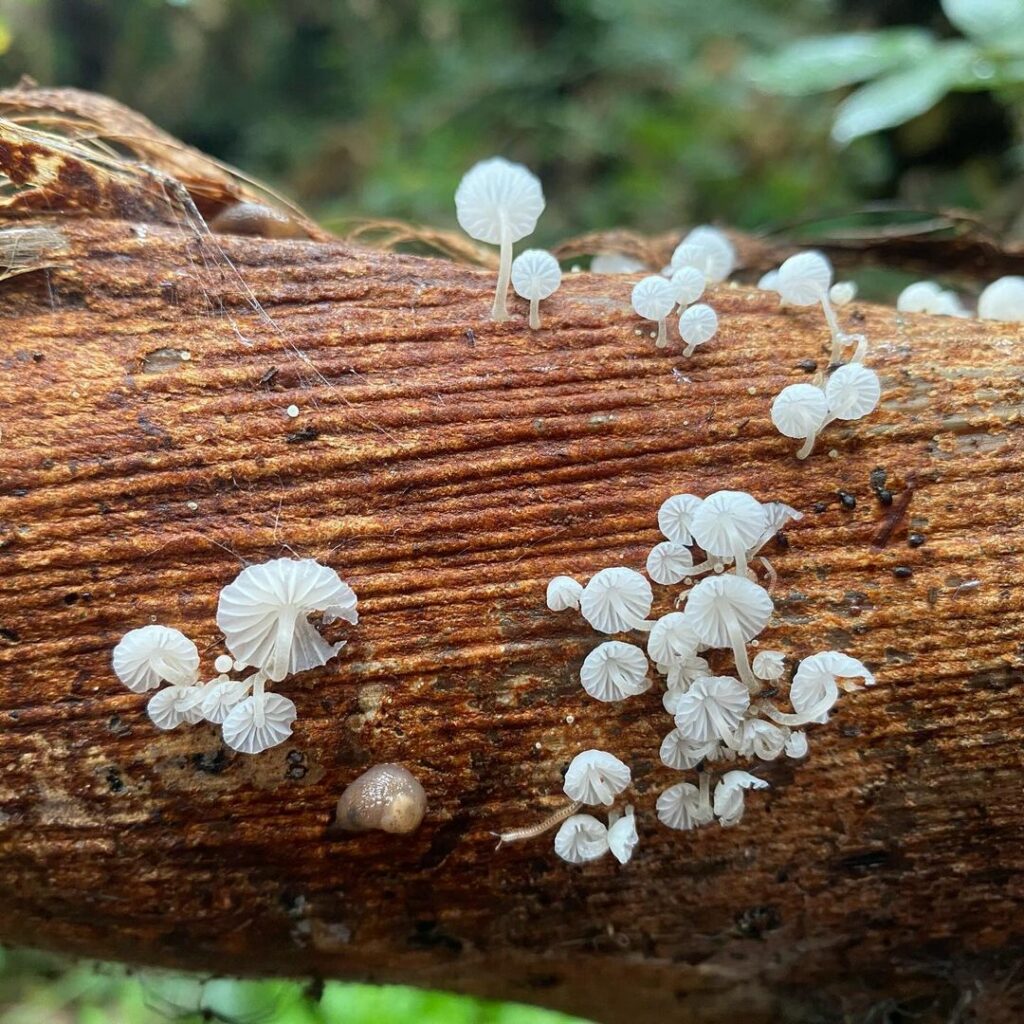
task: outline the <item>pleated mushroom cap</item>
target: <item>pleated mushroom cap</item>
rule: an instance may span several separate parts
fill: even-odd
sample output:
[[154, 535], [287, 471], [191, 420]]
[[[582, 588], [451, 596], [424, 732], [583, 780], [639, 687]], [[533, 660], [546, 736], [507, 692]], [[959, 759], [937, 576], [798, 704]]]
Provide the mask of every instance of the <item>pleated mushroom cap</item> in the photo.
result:
[[679, 328], [680, 336], [687, 345], [696, 347], [706, 343], [714, 337], [718, 329], [718, 316], [714, 309], [706, 304], [696, 304], [684, 310], [679, 319]]
[[149, 625], [128, 632], [119, 641], [112, 654], [112, 668], [119, 680], [132, 692], [143, 693], [167, 682], [180, 686], [192, 685], [198, 677], [200, 659], [196, 645], [178, 630], [158, 625]]
[[582, 686], [589, 695], [602, 702], [615, 702], [645, 692], [652, 685], [647, 677], [648, 661], [642, 650], [634, 645], [618, 641], [609, 641], [602, 644], [589, 653], [582, 665], [580, 674]]
[[765, 681], [774, 682], [782, 678], [785, 668], [785, 658], [783, 652], [768, 650], [757, 652], [752, 662], [752, 670], [757, 678]]
[[717, 557], [733, 557], [739, 549], [748, 550], [756, 545], [767, 525], [766, 513], [762, 505], [747, 493], [734, 491], [718, 491], [706, 498], [695, 512], [691, 521], [691, 530], [694, 539], [709, 555]]
[[608, 634], [630, 630], [638, 627], [647, 620], [653, 601], [653, 595], [649, 582], [641, 575], [633, 570], [623, 567], [611, 567], [600, 571], [591, 578], [580, 597], [580, 611], [588, 623], [596, 630]]
[[773, 424], [782, 435], [792, 438], [805, 438], [821, 429], [828, 414], [828, 406], [824, 390], [814, 385], [803, 382], [785, 387], [774, 399], [771, 408], [771, 419]]
[[340, 618], [355, 625], [358, 621], [356, 595], [335, 571], [310, 559], [279, 559], [246, 568], [221, 592], [216, 619], [229, 650], [240, 665], [256, 667], [272, 680], [279, 681], [292, 674], [324, 665], [340, 651], [346, 641], [328, 644], [308, 621], [307, 615], [321, 611], [325, 625]]
[[569, 576], [561, 575], [550, 580], [546, 589], [546, 603], [549, 610], [557, 612], [571, 609], [578, 610], [583, 589], [582, 585]]
[[607, 835], [608, 845], [611, 853], [620, 864], [625, 864], [630, 860], [638, 843], [638, 835], [633, 807], [629, 804], [621, 816], [616, 816], [613, 811], [609, 816], [609, 823]]
[[702, 503], [702, 499], [694, 495], [685, 493], [671, 496], [663, 502], [658, 511], [658, 525], [663, 535], [670, 540], [685, 545], [691, 544], [693, 540], [690, 528], [694, 514]]
[[292, 701], [276, 693], [265, 692], [248, 697], [233, 708], [223, 722], [222, 731], [224, 742], [233, 749], [246, 754], [255, 754], [281, 743], [291, 735], [293, 723], [297, 717], [296, 708]]
[[716, 787], [714, 793], [714, 812], [723, 827], [730, 827], [739, 823], [744, 813], [744, 805], [745, 789], [764, 789], [769, 787], [768, 783], [744, 771], [731, 771], [726, 773]]
[[1006, 276], [996, 280], [985, 288], [978, 300], [978, 315], [981, 319], [1006, 322], [1024, 322], [1024, 277], [1016, 276]]
[[766, 590], [752, 581], [730, 574], [705, 578], [694, 587], [687, 600], [686, 615], [702, 642], [711, 647], [722, 648], [731, 646], [730, 631], [731, 621], [733, 618], [745, 642], [749, 642], [765, 628], [775, 607]]
[[845, 421], [862, 418], [875, 409], [880, 399], [880, 382], [876, 373], [859, 363], [850, 363], [837, 368], [826, 383], [825, 394], [830, 415]]
[[216, 682], [204, 687], [204, 693], [200, 708], [203, 719], [215, 724], [222, 724], [232, 709], [248, 695], [249, 685], [244, 682], [228, 681]]
[[154, 725], [161, 730], [171, 730], [184, 723], [195, 724], [203, 720], [203, 716], [200, 705], [205, 687], [195, 686], [169, 686], [158, 691], [147, 703], [147, 713]]
[[522, 252], [513, 261], [511, 267], [511, 282], [515, 291], [520, 297], [530, 300], [542, 300], [548, 298], [559, 288], [562, 276], [561, 269], [555, 257], [548, 250], [530, 249]]
[[[807, 721], [826, 721], [827, 714], [838, 698], [839, 680], [860, 678], [867, 687], [875, 684], [874, 676], [861, 662], [837, 651], [826, 651], [803, 659], [797, 669], [792, 682], [789, 696], [795, 712]], [[844, 690], [859, 689], [855, 684], [845, 683]]]
[[671, 275], [670, 282], [676, 303], [682, 306], [687, 306], [697, 301], [704, 292], [706, 284], [705, 276], [698, 268], [691, 266], [682, 266]]
[[691, 230], [673, 252], [672, 263], [673, 268], [688, 266], [699, 269], [710, 282], [724, 281], [734, 271], [737, 260], [735, 247], [724, 233], [709, 225], [700, 225]]
[[675, 725], [681, 736], [692, 743], [699, 744], [728, 739], [739, 726], [750, 704], [750, 693], [742, 683], [730, 677], [707, 677], [696, 680], [676, 702]]
[[654, 582], [665, 585], [678, 583], [684, 579], [694, 564], [692, 555], [687, 546], [674, 541], [665, 541], [655, 546], [648, 555], [646, 562], [647, 573]]
[[660, 794], [656, 803], [656, 812], [659, 820], [669, 828], [680, 830], [689, 830], [704, 824], [711, 820], [710, 814], [701, 806], [699, 789], [692, 784], [683, 782], [670, 787]]
[[826, 299], [832, 284], [833, 274], [831, 265], [825, 256], [814, 251], [800, 253], [789, 258], [780, 266], [776, 283], [779, 292], [783, 300], [793, 305], [800, 306], [812, 305]]
[[656, 620], [648, 636], [647, 651], [651, 659], [660, 667], [667, 668], [681, 662], [694, 655], [701, 646], [700, 639], [694, 630], [686, 614], [682, 612], [671, 612]]
[[566, 772], [563, 790], [570, 799], [590, 805], [603, 804], [610, 807], [616, 796], [625, 790], [631, 781], [630, 768], [613, 755], [605, 751], [591, 749], [576, 755]]
[[653, 275], [644, 278], [635, 285], [631, 294], [631, 302], [633, 310], [644, 319], [658, 321], [665, 319], [672, 311], [676, 303], [675, 295], [670, 282], [659, 276]]
[[579, 864], [598, 859], [609, 850], [608, 829], [602, 822], [588, 814], [578, 814], [570, 817], [563, 822], [554, 838], [554, 850], [561, 859], [573, 864]]
[[532, 233], [545, 206], [540, 180], [525, 167], [498, 156], [475, 164], [464, 176], [455, 193], [457, 219], [463, 230], [473, 238], [491, 244], [500, 244], [502, 223], [506, 224], [514, 242]]

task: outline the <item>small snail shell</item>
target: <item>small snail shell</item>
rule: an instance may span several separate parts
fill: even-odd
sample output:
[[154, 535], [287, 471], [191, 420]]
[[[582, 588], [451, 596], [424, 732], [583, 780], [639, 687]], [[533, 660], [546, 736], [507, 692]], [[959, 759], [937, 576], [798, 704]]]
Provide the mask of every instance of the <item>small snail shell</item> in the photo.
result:
[[418, 828], [425, 814], [427, 802], [424, 789], [414, 776], [401, 764], [377, 764], [354, 780], [344, 791], [337, 804], [336, 828], [348, 831], [380, 830], [391, 833], [409, 833]]

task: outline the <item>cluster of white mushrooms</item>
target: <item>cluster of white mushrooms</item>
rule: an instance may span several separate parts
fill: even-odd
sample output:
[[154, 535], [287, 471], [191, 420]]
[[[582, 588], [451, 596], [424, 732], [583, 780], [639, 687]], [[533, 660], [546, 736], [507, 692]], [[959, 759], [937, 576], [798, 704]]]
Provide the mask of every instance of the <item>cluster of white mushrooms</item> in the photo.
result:
[[[214, 659], [215, 677], [201, 682], [199, 650], [180, 630], [153, 624], [129, 631], [114, 648], [112, 663], [117, 678], [135, 694], [158, 690], [146, 707], [153, 724], [161, 730], [207, 721], [221, 726], [224, 743], [236, 751], [253, 755], [283, 742], [290, 734], [297, 714], [294, 702], [267, 689], [267, 683], [278, 683], [293, 675], [325, 664], [337, 655], [347, 641], [328, 644], [308, 618], [319, 612], [323, 626], [339, 620], [357, 624], [357, 596], [335, 571], [311, 559], [281, 558], [245, 568], [220, 594], [216, 619], [229, 652]], [[232, 679], [231, 672], [245, 677]]]
[[[783, 303], [795, 306], [821, 305], [831, 336], [830, 372], [819, 374], [815, 383], [805, 382], [786, 386], [774, 399], [771, 409], [772, 422], [782, 435], [803, 441], [795, 456], [800, 459], [809, 457], [820, 431], [836, 420], [851, 421], [863, 418], [877, 407], [881, 392], [879, 377], [874, 371], [863, 365], [868, 346], [865, 335], [845, 333], [841, 328], [833, 303], [843, 305], [852, 300], [855, 290], [849, 282], [833, 283], [833, 270], [827, 258], [819, 252], [808, 251], [790, 257], [774, 272], [761, 279], [760, 287], [778, 292]], [[842, 356], [849, 350], [849, 361], [841, 365]]]
[[[902, 312], [959, 317], [970, 317], [970, 312], [955, 292], [943, 288], [936, 282], [927, 280], [913, 283], [902, 291], [897, 300], [897, 310]], [[1024, 322], [1024, 276], [1004, 276], [989, 284], [978, 298], [977, 315], [980, 319], [1004, 322]]]
[[[711, 767], [746, 759], [803, 758], [807, 753], [806, 725], [826, 722], [841, 688], [850, 691], [875, 682], [864, 664], [838, 651], [823, 651], [800, 661], [787, 691], [791, 712], [776, 706], [787, 662], [784, 652], [762, 649], [751, 659], [748, 649], [768, 625], [775, 607], [768, 589], [759, 584], [752, 566], [756, 558], [772, 580], [775, 572], [759, 551], [789, 520], [802, 518], [799, 512], [779, 502], [761, 503], [745, 492], [719, 491], [703, 499], [691, 494], [673, 495], [660, 506], [657, 523], [666, 540], [653, 547], [646, 562], [647, 577], [625, 566], [605, 568], [583, 585], [567, 575], [549, 581], [546, 604], [553, 611], [577, 610], [594, 629], [603, 634], [647, 634], [646, 652], [632, 640], [612, 639], [599, 644], [583, 661], [580, 682], [590, 697], [606, 702], [628, 700], [650, 689], [648, 657], [667, 684], [661, 702], [675, 724], [660, 746], [660, 759], [669, 769], [698, 771], [697, 783], [683, 781], [664, 790], [656, 802], [657, 817], [668, 828], [687, 830], [716, 821], [725, 828], [737, 825], [743, 817], [746, 790], [766, 788], [767, 783], [748, 771], [734, 768], [722, 773], [713, 788]], [[503, 834], [504, 841], [531, 837], [569, 815], [556, 835], [555, 853], [572, 864], [594, 859], [610, 851], [624, 862], [638, 842], [633, 808], [605, 825], [589, 815], [576, 813], [582, 804], [609, 804], [630, 784], [630, 769], [606, 751], [586, 751], [575, 759], [566, 775], [565, 793], [573, 803], [537, 827]], [[651, 583], [668, 586], [699, 578], [699, 582], [676, 596], [676, 610], [651, 620], [654, 595]], [[714, 648], [731, 651], [736, 674], [717, 674], [703, 655]], [[696, 545], [703, 554], [698, 560], [691, 549]]]

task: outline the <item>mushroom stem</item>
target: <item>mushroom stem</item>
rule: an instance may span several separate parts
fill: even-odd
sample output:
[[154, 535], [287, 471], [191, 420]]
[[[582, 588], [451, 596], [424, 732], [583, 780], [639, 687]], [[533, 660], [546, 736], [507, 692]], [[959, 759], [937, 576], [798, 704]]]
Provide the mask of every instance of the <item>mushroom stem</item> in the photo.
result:
[[667, 319], [662, 319], [658, 321], [658, 332], [656, 340], [656, 347], [661, 348], [666, 348], [668, 343], [667, 332]]
[[812, 452], [817, 436], [817, 432], [813, 432], [808, 435], [803, 444], [796, 453], [796, 458], [802, 460], [807, 458]]
[[752, 671], [746, 649], [744, 638], [735, 615], [730, 614], [725, 617], [727, 630], [736, 665], [737, 671], [742, 681], [752, 693], [759, 692], [761, 687]]
[[509, 316], [507, 309], [507, 293], [510, 281], [512, 257], [512, 238], [504, 216], [502, 216], [500, 242], [500, 253], [499, 270], [494, 301], [491, 313], [491, 319], [500, 322], [508, 320]]
[[824, 315], [830, 331], [832, 340], [832, 348], [830, 362], [835, 363], [838, 359], [841, 353], [843, 334], [827, 293], [823, 293], [820, 300]]
[[258, 673], [254, 683], [252, 696], [255, 698], [254, 723], [258, 728], [263, 728], [265, 724], [265, 711], [264, 702], [260, 699], [264, 694], [264, 680], [262, 673]]
[[684, 348], [683, 355], [686, 357], [692, 356], [695, 350], [696, 345], [690, 344]]
[[745, 579], [747, 575], [747, 554], [745, 549], [740, 545], [733, 549], [733, 555], [735, 566], [735, 574]]
[[277, 681], [283, 680], [288, 673], [290, 656], [296, 620], [299, 613], [297, 608], [287, 607], [282, 610], [279, 617], [271, 665], [266, 674], [271, 679]]
[[539, 314], [539, 299], [533, 297], [530, 301], [530, 306], [529, 325], [531, 329], [538, 330], [541, 326]]
[[155, 655], [151, 661], [151, 667], [160, 677], [173, 685], [184, 686], [190, 685], [195, 681], [189, 674], [160, 655]]

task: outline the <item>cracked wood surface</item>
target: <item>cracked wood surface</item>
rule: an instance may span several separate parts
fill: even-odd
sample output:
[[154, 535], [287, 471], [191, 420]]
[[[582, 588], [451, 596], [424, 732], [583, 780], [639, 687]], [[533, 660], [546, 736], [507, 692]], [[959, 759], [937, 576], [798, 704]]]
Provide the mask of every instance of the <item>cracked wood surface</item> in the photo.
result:
[[[942, 1013], [979, 979], [995, 1013], [1013, 1012], [1009, 970], [1024, 955], [1021, 661], [1024, 618], [1024, 347], [1018, 327], [901, 315], [857, 302], [842, 318], [870, 336], [884, 401], [868, 420], [830, 426], [805, 465], [768, 421], [770, 396], [807, 376], [801, 360], [826, 358], [821, 313], [781, 310], [769, 294], [725, 285], [709, 295], [721, 318], [720, 336], [690, 359], [655, 347], [628, 307], [632, 279], [570, 273], [531, 333], [519, 299], [509, 324], [488, 321], [493, 275], [439, 260], [377, 253], [332, 242], [200, 237], [169, 224], [53, 215], [69, 244], [57, 267], [0, 284], [4, 329], [0, 351], [0, 940], [153, 964], [241, 972], [313, 973], [430, 985], [566, 1009], [604, 1021], [842, 1020], [890, 997]], [[545, 581], [562, 571], [583, 578], [607, 564], [640, 565], [658, 536], [655, 511], [668, 494], [728, 487], [791, 503], [806, 514], [766, 551], [778, 573], [775, 618], [760, 643], [798, 657], [833, 646], [864, 660], [879, 677], [876, 689], [843, 697], [830, 723], [810, 730], [810, 758], [756, 766], [773, 788], [751, 795], [741, 827], [670, 833], [653, 816], [657, 793], [685, 776], [660, 766], [657, 745], [671, 726], [657, 689], [618, 705], [595, 703], [578, 686], [580, 660], [601, 640], [577, 617], [544, 609]], [[209, 669], [218, 647], [216, 595], [244, 563], [291, 553], [314, 557], [338, 569], [359, 593], [361, 620], [337, 661], [281, 685], [300, 711], [292, 740], [255, 758], [231, 753], [208, 724], [160, 735], [108, 668], [111, 648], [127, 629], [157, 620], [195, 639]], [[564, 766], [585, 747], [607, 748], [632, 765], [641, 843], [632, 862], [569, 867], [552, 855], [549, 837], [495, 851], [492, 831], [535, 821], [559, 805]], [[428, 817], [413, 836], [335, 835], [328, 829], [340, 790], [371, 763], [404, 762], [428, 791]], [[895, 502], [880, 504], [870, 478], [881, 466]], [[669, 611], [676, 588], [656, 588], [656, 611]], [[250, 288], [266, 317], [245, 304]]]

